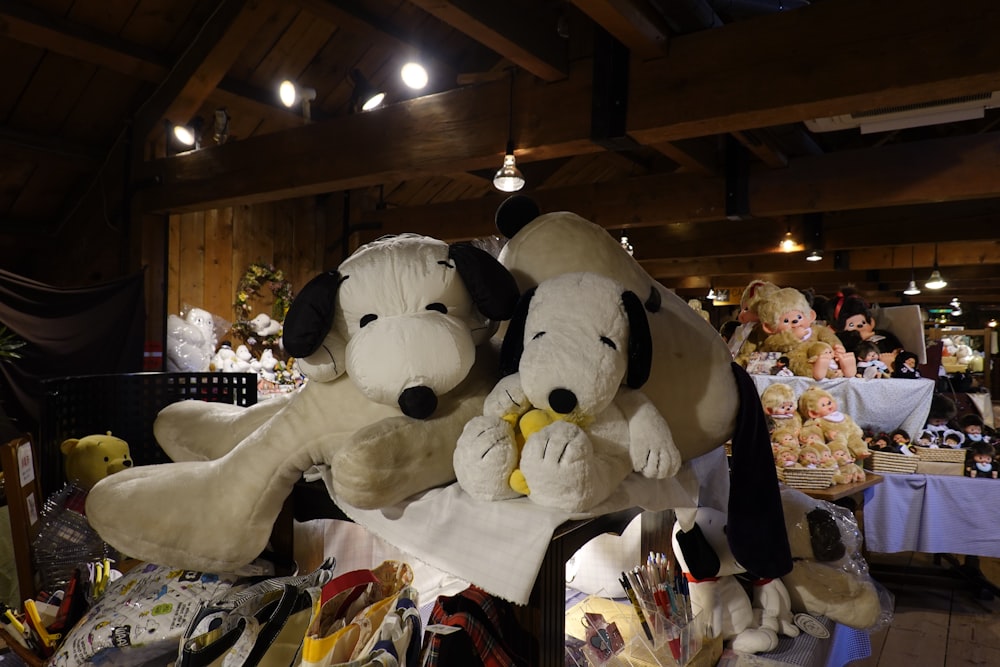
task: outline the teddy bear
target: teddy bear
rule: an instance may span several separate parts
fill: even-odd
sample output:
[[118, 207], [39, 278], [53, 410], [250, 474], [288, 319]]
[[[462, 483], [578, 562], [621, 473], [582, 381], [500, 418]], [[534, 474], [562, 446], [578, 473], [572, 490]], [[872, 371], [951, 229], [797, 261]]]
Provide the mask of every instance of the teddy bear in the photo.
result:
[[777, 647], [779, 634], [791, 637], [797, 636], [799, 631], [792, 619], [790, 596], [781, 578], [753, 581], [753, 598], [747, 594], [737, 576], [748, 572], [734, 557], [725, 538], [727, 522], [725, 513], [712, 508], [676, 508], [676, 520], [671, 533], [673, 553], [688, 583], [691, 608], [695, 616], [702, 615], [702, 622], [720, 633], [724, 641], [730, 642], [734, 650], [747, 653], [758, 653], [772, 650]]
[[815, 499], [791, 487], [780, 490], [789, 543], [795, 560], [792, 571], [781, 578], [790, 596], [792, 612], [825, 616], [838, 623], [857, 629], [872, 629], [891, 618], [891, 602], [886, 610], [861, 552], [862, 536], [854, 515], [846, 509], [825, 501]]
[[[827, 378], [831, 370], [831, 361], [836, 362], [840, 377], [853, 377], [856, 371], [856, 363], [853, 355], [847, 352], [835, 334], [827, 327], [815, 324], [816, 314], [803, 294], [795, 288], [782, 288], [760, 297], [756, 307], [762, 329], [769, 335], [758, 348], [760, 352], [777, 352], [789, 356], [789, 367], [795, 375], [813, 378], [817, 380]], [[833, 349], [832, 359], [821, 354], [821, 349], [816, 348], [810, 349], [810, 345], [816, 342], [826, 343]]]
[[97, 434], [63, 440], [60, 446], [60, 450], [64, 456], [64, 467], [67, 480], [76, 484], [82, 489], [89, 491], [99, 481], [108, 476], [133, 466], [129, 445], [123, 440], [114, 436], [109, 430], [106, 434]]
[[718, 332], [698, 315], [682, 299], [653, 279], [605, 228], [568, 211], [542, 213], [530, 196], [514, 195], [506, 199], [496, 211], [496, 228], [507, 240], [498, 257], [524, 291], [562, 273], [593, 272], [616, 281], [640, 298], [647, 313], [653, 346], [650, 376], [642, 390], [669, 425], [673, 441], [685, 462], [715, 449], [732, 439], [731, 472], [727, 534], [732, 549], [746, 567], [763, 576], [774, 576], [790, 567], [780, 517], [780, 498], [766, 425], [758, 393], [751, 377], [735, 361]]
[[[666, 421], [640, 388], [649, 377], [652, 349], [647, 317], [639, 297], [611, 279], [592, 273], [567, 273], [548, 279], [524, 294], [508, 326], [501, 350], [501, 379], [485, 401], [484, 414], [469, 421], [458, 441], [453, 462], [459, 484], [472, 496], [487, 501], [526, 495], [535, 504], [583, 513], [608, 497], [632, 471], [657, 480], [676, 474], [682, 461]], [[529, 417], [537, 423], [536, 427], [522, 427], [523, 445], [518, 442], [515, 426]]]
[[799, 411], [805, 419], [803, 426], [810, 425], [819, 426], [823, 433], [827, 442], [832, 440], [839, 435], [843, 437], [852, 454], [858, 459], [867, 458], [870, 454], [863, 438], [863, 431], [850, 416], [838, 410], [838, 404], [833, 395], [817, 386], [812, 386], [802, 393], [799, 398]]
[[454, 244], [418, 234], [382, 238], [361, 247], [332, 271], [315, 276], [295, 297], [284, 321], [284, 349], [309, 368], [311, 375], [303, 389], [244, 408], [195, 400], [179, 401], [161, 410], [154, 423], [154, 435], [173, 463], [131, 468], [99, 482], [87, 497], [87, 513], [102, 539], [135, 558], [207, 571], [234, 571], [252, 561], [265, 546], [284, 501], [307, 469], [317, 470], [338, 506], [370, 508], [389, 507], [419, 492], [454, 480], [453, 449], [464, 424], [482, 410], [483, 401], [497, 380], [497, 354], [489, 342], [500, 321], [509, 318], [520, 294], [511, 275], [492, 255], [473, 245]]

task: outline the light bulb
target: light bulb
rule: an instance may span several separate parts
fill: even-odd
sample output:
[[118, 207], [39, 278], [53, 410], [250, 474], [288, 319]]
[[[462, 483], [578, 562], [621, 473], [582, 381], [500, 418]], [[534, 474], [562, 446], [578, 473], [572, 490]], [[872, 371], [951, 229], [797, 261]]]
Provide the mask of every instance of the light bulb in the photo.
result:
[[515, 158], [511, 152], [504, 156], [503, 165], [496, 173], [493, 180], [494, 186], [499, 190], [505, 192], [516, 192], [525, 186], [525, 180], [519, 169], [516, 167]]
[[418, 90], [424, 88], [428, 83], [429, 78], [426, 69], [420, 64], [413, 62], [408, 62], [401, 68], [400, 75], [405, 84], [412, 89]]
[[279, 87], [279, 97], [282, 103], [287, 107], [292, 107], [296, 100], [296, 87], [290, 80], [283, 80]]
[[628, 236], [622, 235], [620, 241], [622, 248], [631, 256], [633, 255], [634, 251], [633, 245], [629, 241]]
[[790, 253], [800, 249], [789, 230], [784, 236], [779, 244], [779, 250], [782, 252]]

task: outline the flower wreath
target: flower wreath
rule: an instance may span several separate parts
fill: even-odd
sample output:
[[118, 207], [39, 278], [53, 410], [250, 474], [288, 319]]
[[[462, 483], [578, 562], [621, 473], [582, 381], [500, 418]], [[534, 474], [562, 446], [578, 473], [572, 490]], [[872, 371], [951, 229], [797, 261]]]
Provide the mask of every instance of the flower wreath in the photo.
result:
[[271, 318], [279, 322], [283, 322], [292, 300], [292, 291], [290, 283], [284, 278], [283, 272], [270, 264], [251, 263], [237, 286], [235, 303], [236, 321], [233, 325], [233, 331], [249, 345], [260, 344], [264, 346], [272, 346], [278, 342], [280, 334], [266, 336], [259, 340], [250, 323], [252, 310], [249, 302], [251, 297], [260, 295], [262, 287], [268, 287], [275, 298], [271, 310]]

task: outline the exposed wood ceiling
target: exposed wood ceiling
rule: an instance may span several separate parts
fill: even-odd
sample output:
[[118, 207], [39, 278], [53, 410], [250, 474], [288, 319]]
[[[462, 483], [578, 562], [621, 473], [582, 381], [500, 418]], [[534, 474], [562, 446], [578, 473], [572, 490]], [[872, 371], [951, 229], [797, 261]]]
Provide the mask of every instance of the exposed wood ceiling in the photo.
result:
[[[96, 206], [118, 220], [143, 212], [183, 211], [351, 190], [359, 202], [356, 222], [375, 233], [417, 231], [452, 240], [491, 235], [493, 212], [503, 197], [491, 186], [511, 126], [528, 193], [546, 210], [572, 210], [631, 240], [636, 256], [655, 277], [685, 296], [702, 296], [710, 286], [742, 286], [755, 276], [828, 294], [851, 283], [882, 304], [897, 303], [911, 275], [922, 283], [936, 258], [950, 286], [915, 298], [920, 303], [943, 303], [955, 296], [986, 311], [1000, 307], [1000, 110], [986, 109], [983, 118], [865, 135], [853, 129], [814, 133], [804, 123], [809, 119], [1000, 91], [1000, 4], [990, 0], [945, 4], [928, 0], [511, 0], [4, 0], [0, 13], [0, 239], [72, 235], [77, 219]], [[184, 123], [198, 115], [207, 122], [203, 149], [166, 157], [164, 122]], [[787, 229], [801, 236], [821, 225], [824, 260], [806, 263], [803, 253], [779, 254], [776, 242]], [[371, 112], [352, 113], [353, 69], [389, 92], [389, 105]], [[316, 89], [310, 119], [279, 104], [274, 89], [283, 77]], [[398, 82], [398, 67], [409, 57], [420, 57], [431, 69], [431, 83], [417, 98]], [[212, 118], [220, 107], [230, 115], [229, 140], [216, 146], [210, 138]]]

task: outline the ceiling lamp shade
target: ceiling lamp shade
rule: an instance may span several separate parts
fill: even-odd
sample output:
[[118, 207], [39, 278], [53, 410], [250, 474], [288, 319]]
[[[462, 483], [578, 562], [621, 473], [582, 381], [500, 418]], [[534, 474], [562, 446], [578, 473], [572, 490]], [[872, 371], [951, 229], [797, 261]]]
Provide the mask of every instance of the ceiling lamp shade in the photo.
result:
[[909, 296], [920, 295], [921, 291], [912, 278], [909, 282], [907, 287], [903, 290], [903, 294]]
[[635, 255], [634, 254], [634, 247], [630, 242], [628, 236], [622, 235], [620, 239], [620, 244], [625, 251], [631, 256]]
[[821, 261], [823, 258], [823, 251], [816, 249], [818, 250], [813, 250], [806, 255], [806, 260], [812, 262]]
[[936, 290], [944, 288], [947, 284], [941, 274], [938, 266], [937, 249], [937, 244], [934, 245], [934, 261], [932, 273], [925, 285], [926, 289]]
[[493, 177], [493, 183], [496, 189], [503, 192], [514, 192], [524, 188], [525, 180], [521, 171], [517, 168], [514, 153], [513, 126], [513, 103], [514, 81], [514, 71], [512, 67], [510, 78], [509, 106], [508, 113], [508, 138], [502, 165]]
[[803, 250], [803, 246], [796, 241], [790, 230], [787, 230], [778, 245], [779, 251], [786, 253], [790, 253]]

